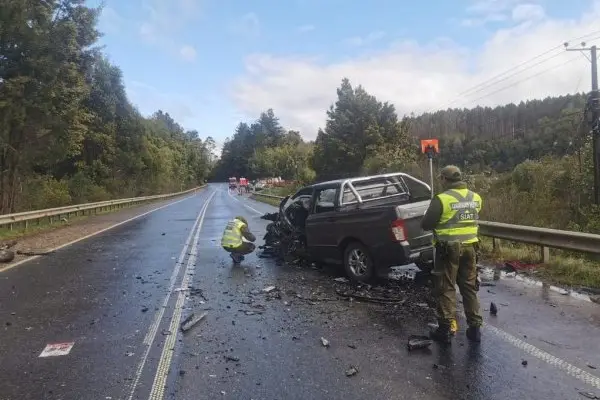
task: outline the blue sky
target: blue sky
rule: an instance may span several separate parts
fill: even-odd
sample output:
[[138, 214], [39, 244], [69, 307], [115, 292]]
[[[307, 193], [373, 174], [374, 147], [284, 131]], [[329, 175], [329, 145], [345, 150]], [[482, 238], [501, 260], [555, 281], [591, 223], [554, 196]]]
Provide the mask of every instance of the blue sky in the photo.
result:
[[[469, 79], [482, 78], [481, 64], [489, 61], [482, 58], [504, 33], [514, 40], [519, 35], [543, 34], [541, 27], [549, 29], [551, 23], [562, 23], [568, 35], [575, 29], [583, 13], [591, 9], [593, 2], [586, 0], [548, 0], [530, 1], [508, 0], [455, 0], [421, 1], [377, 0], [352, 2], [339, 0], [240, 1], [188, 0], [105, 0], [99, 27], [105, 34], [101, 41], [109, 58], [122, 69], [130, 99], [146, 115], [160, 108], [170, 113], [187, 129], [197, 129], [202, 136], [212, 135], [219, 143], [231, 134], [238, 121], [256, 119], [260, 110], [273, 107], [287, 127], [301, 129], [306, 137], [314, 138], [318, 118], [325, 119], [324, 106], [334, 100], [335, 88], [343, 76], [334, 76], [337, 71], [351, 76], [354, 84], [363, 83], [377, 95], [381, 84], [363, 68], [360, 73], [355, 65], [374, 65], [379, 68], [378, 58], [412, 56], [448, 67], [452, 73], [472, 74]], [[414, 102], [415, 111], [424, 111], [426, 100]], [[407, 73], [405, 64], [396, 64], [399, 74]], [[519, 57], [535, 56], [529, 47]], [[398, 95], [390, 92], [391, 98], [381, 98], [395, 102]], [[413, 106], [406, 102], [401, 106], [405, 112]], [[312, 100], [308, 86], [314, 86], [315, 96]], [[327, 84], [320, 84], [320, 77], [327, 77]], [[319, 103], [317, 108], [309, 110], [311, 103]], [[539, 52], [546, 49], [541, 39]], [[90, 1], [90, 5], [97, 5], [99, 1]], [[325, 86], [328, 92], [318, 93]], [[464, 55], [453, 60], [453, 55]]]

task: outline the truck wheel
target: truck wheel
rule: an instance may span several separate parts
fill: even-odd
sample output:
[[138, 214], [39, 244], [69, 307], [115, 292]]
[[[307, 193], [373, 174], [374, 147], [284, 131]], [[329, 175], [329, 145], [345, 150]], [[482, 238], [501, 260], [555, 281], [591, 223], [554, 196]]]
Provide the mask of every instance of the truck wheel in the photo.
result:
[[374, 277], [374, 264], [371, 256], [367, 248], [359, 242], [351, 242], [346, 248], [344, 252], [344, 266], [348, 277], [357, 282], [368, 282]]

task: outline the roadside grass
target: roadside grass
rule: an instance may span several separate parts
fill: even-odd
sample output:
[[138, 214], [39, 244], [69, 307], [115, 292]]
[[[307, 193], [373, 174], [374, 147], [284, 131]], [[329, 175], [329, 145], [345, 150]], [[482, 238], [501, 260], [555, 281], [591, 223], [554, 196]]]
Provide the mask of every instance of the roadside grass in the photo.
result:
[[545, 282], [573, 288], [600, 288], [600, 262], [584, 255], [568, 252], [556, 249], [550, 249], [550, 262], [541, 264], [541, 251], [539, 247], [518, 243], [502, 241], [498, 249], [494, 250], [491, 238], [483, 238], [481, 247], [483, 259], [495, 263], [503, 263], [507, 261], [518, 261], [530, 264], [536, 264], [536, 268], [532, 271], [521, 271]]

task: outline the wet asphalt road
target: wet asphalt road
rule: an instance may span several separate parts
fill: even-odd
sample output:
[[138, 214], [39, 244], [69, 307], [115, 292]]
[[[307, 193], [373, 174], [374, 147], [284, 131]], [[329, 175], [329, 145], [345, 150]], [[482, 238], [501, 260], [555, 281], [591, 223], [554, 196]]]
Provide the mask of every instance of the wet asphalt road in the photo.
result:
[[[408, 303], [397, 307], [349, 301], [336, 295], [335, 290], [345, 286], [332, 281], [339, 270], [276, 265], [273, 261], [250, 254], [240, 268], [234, 268], [218, 242], [227, 219], [243, 214], [260, 240], [267, 222], [258, 217], [273, 207], [228, 194], [226, 185], [213, 185], [193, 197], [19, 267], [0, 274], [0, 399], [473, 399], [586, 399], [580, 392], [600, 393], [600, 344], [600, 315], [597, 305], [507, 279], [481, 289], [482, 306], [487, 309], [491, 300], [499, 306], [498, 317], [487, 317], [482, 344], [470, 345], [464, 337], [464, 320], [458, 321], [461, 329], [450, 349], [433, 345], [430, 350], [410, 352], [405, 348], [407, 335], [424, 333], [431, 311], [423, 306], [426, 289], [412, 288], [400, 294]], [[75, 342], [69, 355], [39, 358], [46, 343]], [[205, 319], [187, 333], [177, 332], [179, 321], [191, 314], [207, 313]], [[344, 374], [351, 365], [360, 371], [350, 378]], [[267, 295], [261, 290], [271, 284], [279, 288]], [[178, 291], [182, 284], [194, 287], [190, 292]], [[321, 336], [330, 342], [329, 348], [320, 344]]]

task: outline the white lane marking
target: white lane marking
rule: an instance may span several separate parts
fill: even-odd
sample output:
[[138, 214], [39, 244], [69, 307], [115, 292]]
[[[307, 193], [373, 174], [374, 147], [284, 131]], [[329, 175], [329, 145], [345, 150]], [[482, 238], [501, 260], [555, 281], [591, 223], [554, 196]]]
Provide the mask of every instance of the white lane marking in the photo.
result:
[[233, 196], [229, 190], [228, 193], [229, 197], [238, 202], [249, 209], [260, 215], [264, 215], [266, 213], [257, 210], [254, 208], [246, 204]]
[[[151, 324], [143, 342], [147, 347], [136, 370], [135, 376], [130, 387], [130, 391], [129, 400], [132, 400], [136, 390], [154, 341], [156, 337], [159, 326], [162, 319], [169, 300], [172, 293], [184, 259], [187, 253], [189, 247], [192, 243], [192, 239], [197, 230], [204, 211], [207, 206], [207, 202], [205, 202], [198, 214], [198, 215], [187, 238], [184, 246], [176, 263], [175, 267], [171, 276], [168, 291], [159, 310], [156, 313], [152, 324]], [[215, 193], [213, 192], [209, 198], [210, 200]]]
[[600, 390], [600, 378], [585, 371], [573, 365], [522, 340], [494, 326], [485, 323], [485, 328], [512, 345], [553, 366], [554, 366], [563, 371], [567, 374], [580, 380]]
[[[165, 341], [160, 358], [149, 398], [151, 400], [162, 400], [165, 392], [167, 379], [171, 365], [174, 350], [179, 332], [178, 328], [181, 322], [182, 312], [186, 297], [186, 291], [179, 291], [178, 297], [169, 327], [170, 334]], [[197, 231], [196, 232], [181, 285], [182, 288], [188, 288], [190, 278], [193, 274], [198, 253], [198, 243], [204, 219], [208, 206], [216, 192], [215, 191], [207, 201], [202, 213]]]
[[47, 344], [39, 356], [41, 358], [59, 356], [64, 356], [69, 354], [75, 343], [76, 342], [66, 342], [64, 343], [59, 343]]
[[[162, 209], [179, 203], [195, 197], [198, 193], [194, 194], [183, 199], [161, 206], [151, 210], [115, 224], [106, 228], [100, 230], [87, 235], [76, 239], [67, 243], [48, 250], [48, 252], [53, 252], [69, 246], [92, 237], [130, 222], [147, 215]], [[38, 255], [36, 256], [32, 256], [19, 261], [2, 268], [0, 268], [0, 273], [1, 273], [33, 260], [42, 257]]]

